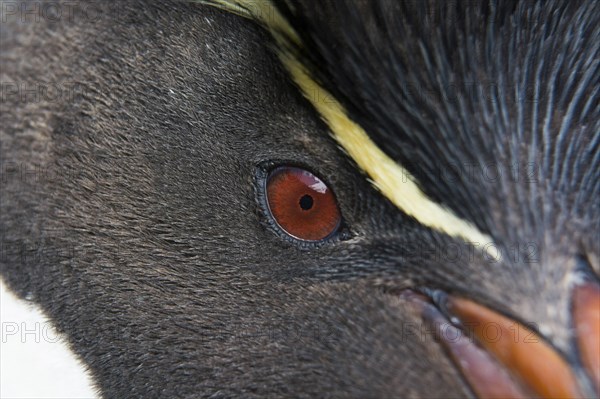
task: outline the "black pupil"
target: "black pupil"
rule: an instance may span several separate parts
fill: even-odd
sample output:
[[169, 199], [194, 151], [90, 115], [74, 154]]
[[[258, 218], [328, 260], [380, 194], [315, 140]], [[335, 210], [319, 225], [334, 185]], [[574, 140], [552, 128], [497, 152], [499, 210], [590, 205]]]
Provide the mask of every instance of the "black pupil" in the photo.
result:
[[310, 195], [306, 194], [307, 195], [302, 196], [299, 202], [300, 205], [302, 209], [306, 211], [311, 209], [313, 206], [313, 199]]

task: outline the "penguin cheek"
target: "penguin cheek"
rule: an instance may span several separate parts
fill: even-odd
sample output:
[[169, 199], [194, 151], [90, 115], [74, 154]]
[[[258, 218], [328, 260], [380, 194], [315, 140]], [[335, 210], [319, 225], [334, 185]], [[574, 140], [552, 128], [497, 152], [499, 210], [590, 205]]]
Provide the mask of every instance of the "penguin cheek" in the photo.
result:
[[304, 241], [320, 241], [328, 238], [335, 234], [341, 223], [341, 215], [334, 194], [322, 180], [312, 173], [302, 168], [290, 167], [279, 167], [272, 171], [267, 179], [266, 188], [266, 195], [269, 214], [280, 228], [288, 235], [296, 239]]

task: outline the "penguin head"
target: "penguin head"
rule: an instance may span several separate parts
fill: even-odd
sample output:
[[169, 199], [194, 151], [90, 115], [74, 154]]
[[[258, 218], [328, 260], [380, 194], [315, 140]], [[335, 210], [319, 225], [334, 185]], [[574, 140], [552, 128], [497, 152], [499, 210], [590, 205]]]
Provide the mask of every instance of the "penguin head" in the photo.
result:
[[[589, 395], [594, 384], [598, 387], [598, 330], [589, 317], [598, 310], [598, 208], [594, 199], [598, 190], [598, 113], [598, 69], [588, 64], [599, 47], [587, 38], [596, 35], [594, 11], [581, 4], [439, 4], [435, 2], [330, 2], [318, 8], [302, 2], [216, 2], [220, 6], [258, 20], [272, 35], [279, 58], [304, 95], [319, 113], [336, 142], [377, 190], [376, 196], [396, 208], [375, 213], [376, 204], [369, 205], [370, 214], [386, 215], [374, 224], [349, 223], [352, 237], [346, 245], [367, 253], [367, 267], [358, 253], [350, 255], [354, 261], [319, 271], [325, 278], [368, 280], [384, 292], [417, 305], [427, 323], [438, 323], [453, 330], [440, 315], [464, 328], [472, 322], [480, 344], [498, 363], [482, 361], [460, 340], [441, 339], [477, 395], [516, 396], [518, 390], [510, 380], [518, 379], [527, 393], [544, 397]], [[503, 365], [512, 377], [498, 377]], [[344, 200], [353, 195], [343, 191]]]
[[316, 9], [306, 2], [214, 2], [225, 11], [194, 3], [128, 3], [102, 13], [94, 25], [38, 26], [30, 48], [49, 43], [59, 52], [37, 52], [31, 63], [39, 76], [19, 68], [10, 71], [24, 81], [70, 76], [82, 84], [73, 100], [27, 106], [12, 98], [11, 115], [30, 113], [44, 122], [37, 140], [48, 145], [31, 148], [26, 137], [31, 128], [15, 117], [5, 146], [7, 158], [28, 166], [38, 158], [58, 172], [44, 182], [7, 178], [2, 224], [18, 240], [48, 248], [41, 258], [25, 258], [8, 250], [1, 272], [19, 293], [32, 293], [89, 366], [102, 392], [108, 396], [252, 396], [459, 397], [590, 396], [598, 393], [598, 256], [599, 190], [598, 45], [598, 3], [507, 3], [331, 1]]

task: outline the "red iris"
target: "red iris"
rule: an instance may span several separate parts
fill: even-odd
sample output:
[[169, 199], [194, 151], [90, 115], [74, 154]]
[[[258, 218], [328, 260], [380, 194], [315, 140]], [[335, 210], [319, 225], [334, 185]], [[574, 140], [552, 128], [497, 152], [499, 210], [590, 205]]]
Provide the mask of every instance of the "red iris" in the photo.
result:
[[311, 241], [317, 241], [326, 238], [336, 231], [340, 224], [341, 216], [333, 193], [318, 177], [303, 169], [292, 167], [279, 167], [272, 172], [267, 182], [267, 200], [272, 215], [281, 228], [295, 238]]

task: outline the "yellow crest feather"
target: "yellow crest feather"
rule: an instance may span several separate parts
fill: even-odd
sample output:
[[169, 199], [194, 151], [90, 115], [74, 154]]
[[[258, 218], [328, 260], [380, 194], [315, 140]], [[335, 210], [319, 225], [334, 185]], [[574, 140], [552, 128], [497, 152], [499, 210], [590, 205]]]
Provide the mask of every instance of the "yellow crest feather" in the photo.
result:
[[[313, 105], [327, 124], [336, 140], [356, 163], [372, 180], [376, 188], [402, 211], [418, 220], [421, 224], [454, 237], [459, 237], [471, 243], [486, 247], [489, 254], [497, 261], [500, 256], [491, 238], [478, 230], [476, 226], [460, 218], [450, 210], [433, 201], [418, 187], [413, 176], [381, 150], [361, 127], [350, 119], [346, 111], [334, 97], [313, 79], [295, 55], [283, 49], [279, 54], [280, 59], [305, 96]], [[296, 44], [301, 45], [298, 35], [270, 1], [234, 0], [209, 0], [204, 2], [257, 21], [268, 29], [276, 41], [283, 46], [290, 41]]]

